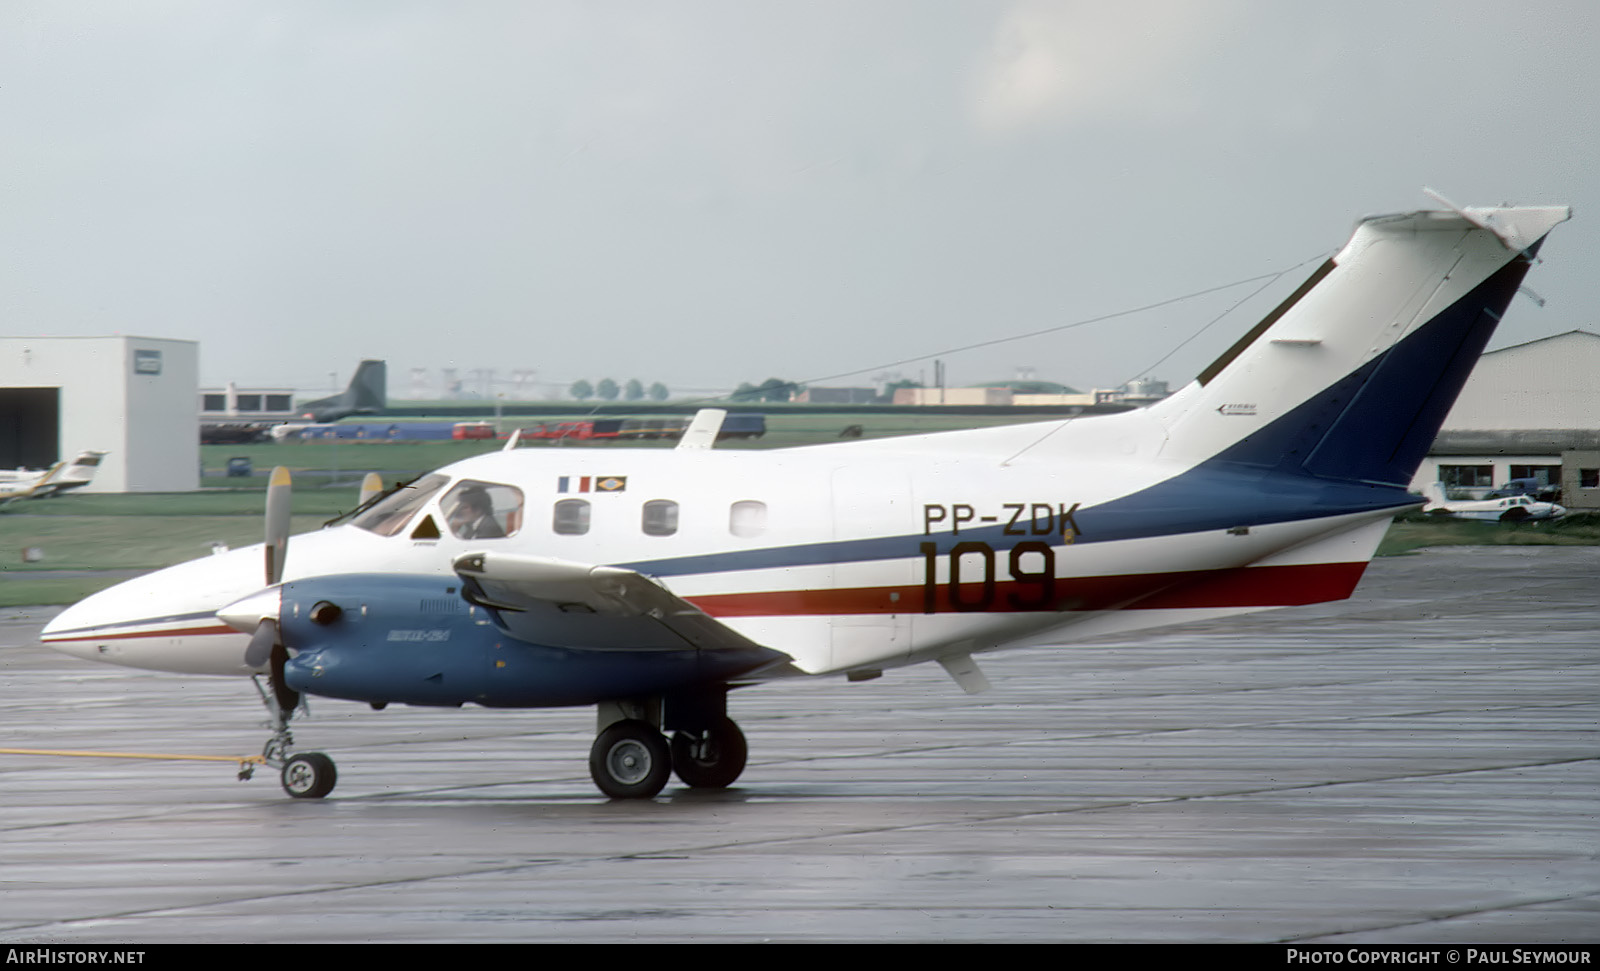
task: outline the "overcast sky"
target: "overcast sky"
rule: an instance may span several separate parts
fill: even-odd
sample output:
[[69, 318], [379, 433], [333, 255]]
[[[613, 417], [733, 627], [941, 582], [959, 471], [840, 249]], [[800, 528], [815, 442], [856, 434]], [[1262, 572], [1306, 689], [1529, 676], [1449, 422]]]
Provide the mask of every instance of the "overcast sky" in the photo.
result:
[[[323, 387], [367, 356], [389, 360], [391, 396], [407, 396], [410, 368], [535, 370], [541, 383], [636, 377], [686, 390], [867, 371], [829, 384], [867, 383], [891, 362], [1116, 312], [1267, 273], [1283, 276], [1179, 350], [1173, 349], [1267, 280], [1153, 311], [945, 357], [951, 385], [1009, 378], [1020, 368], [1085, 389], [1148, 374], [1183, 383], [1343, 242], [1358, 215], [1427, 207], [1424, 184], [1463, 204], [1573, 204], [1576, 219], [1556, 230], [1528, 284], [1549, 302], [1516, 301], [1494, 347], [1579, 328], [1600, 331], [1600, 68], [1600, 3], [977, 2], [284, 2], [7, 0], [0, 8], [0, 334], [130, 334], [200, 340], [202, 381]], [[930, 362], [886, 369], [931, 378]]]

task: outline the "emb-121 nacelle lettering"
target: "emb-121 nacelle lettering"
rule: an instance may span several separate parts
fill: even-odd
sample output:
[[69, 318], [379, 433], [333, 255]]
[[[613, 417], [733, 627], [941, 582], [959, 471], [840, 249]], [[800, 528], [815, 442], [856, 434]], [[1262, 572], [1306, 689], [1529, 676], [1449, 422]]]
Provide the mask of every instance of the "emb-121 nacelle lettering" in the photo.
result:
[[716, 412], [701, 413], [677, 450], [509, 450], [456, 463], [389, 492], [332, 527], [287, 541], [287, 479], [269, 488], [267, 544], [164, 569], [88, 598], [55, 618], [41, 636], [49, 646], [86, 658], [175, 672], [267, 676], [276, 727], [266, 751], [293, 796], [323, 796], [334, 786], [333, 762], [320, 753], [292, 754], [288, 720], [306, 693], [384, 705], [597, 706], [600, 730], [589, 759], [594, 782], [612, 797], [654, 797], [674, 771], [688, 786], [727, 787], [745, 768], [746, 740], [726, 712], [729, 688], [779, 677], [876, 674], [897, 666], [937, 660], [969, 691], [986, 685], [971, 657], [1011, 645], [1047, 643], [1350, 595], [1395, 512], [1421, 503], [1406, 487], [1548, 232], [1570, 214], [1552, 207], [1432, 210], [1363, 219], [1341, 251], [1184, 389], [1149, 408], [1108, 416], [760, 452], [714, 451]]

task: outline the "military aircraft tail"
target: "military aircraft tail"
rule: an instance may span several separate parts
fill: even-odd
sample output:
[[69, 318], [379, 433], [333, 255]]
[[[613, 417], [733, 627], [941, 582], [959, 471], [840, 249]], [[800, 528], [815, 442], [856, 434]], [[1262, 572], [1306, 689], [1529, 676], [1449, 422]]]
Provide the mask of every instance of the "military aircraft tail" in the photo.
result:
[[318, 422], [329, 422], [353, 415], [378, 414], [386, 409], [387, 372], [385, 360], [362, 360], [346, 389], [338, 395], [307, 402], [299, 406], [302, 417]]

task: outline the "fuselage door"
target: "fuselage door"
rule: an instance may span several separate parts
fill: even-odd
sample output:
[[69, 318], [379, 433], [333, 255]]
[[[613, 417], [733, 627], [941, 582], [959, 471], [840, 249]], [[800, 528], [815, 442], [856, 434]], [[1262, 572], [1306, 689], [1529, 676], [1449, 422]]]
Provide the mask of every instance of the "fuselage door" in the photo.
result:
[[[914, 574], [916, 551], [912, 534], [916, 533], [910, 480], [905, 468], [895, 465], [836, 468], [832, 474], [833, 538], [843, 545], [840, 559], [832, 564], [832, 670], [868, 667], [905, 657], [910, 651], [908, 612], [918, 609]], [[908, 549], [895, 549], [896, 541]]]

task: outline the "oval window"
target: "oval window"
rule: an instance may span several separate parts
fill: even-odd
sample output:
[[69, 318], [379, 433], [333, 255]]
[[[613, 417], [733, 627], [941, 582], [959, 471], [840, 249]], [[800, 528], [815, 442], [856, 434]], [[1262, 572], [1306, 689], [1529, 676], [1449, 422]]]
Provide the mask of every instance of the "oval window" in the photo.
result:
[[554, 506], [552, 527], [555, 533], [565, 535], [582, 535], [588, 533], [590, 526], [590, 503], [585, 500], [570, 499], [558, 501]]
[[645, 503], [642, 510], [641, 528], [645, 534], [655, 536], [668, 536], [677, 533], [679, 520], [679, 504], [669, 500], [652, 500]]
[[761, 535], [766, 529], [767, 510], [765, 502], [757, 501], [735, 501], [730, 508], [729, 530], [732, 535], [740, 537], [751, 537]]

